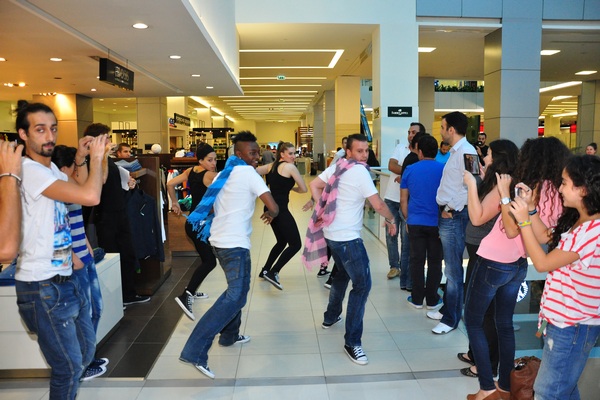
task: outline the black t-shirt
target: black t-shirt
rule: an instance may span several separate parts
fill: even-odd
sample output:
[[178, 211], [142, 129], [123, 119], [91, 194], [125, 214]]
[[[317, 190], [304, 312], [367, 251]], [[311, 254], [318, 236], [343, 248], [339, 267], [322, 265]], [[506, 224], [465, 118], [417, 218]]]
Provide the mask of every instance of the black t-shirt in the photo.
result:
[[419, 161], [418, 155], [415, 153], [411, 151], [405, 158], [403, 163], [402, 166], [402, 172], [404, 172], [408, 166], [409, 166]]

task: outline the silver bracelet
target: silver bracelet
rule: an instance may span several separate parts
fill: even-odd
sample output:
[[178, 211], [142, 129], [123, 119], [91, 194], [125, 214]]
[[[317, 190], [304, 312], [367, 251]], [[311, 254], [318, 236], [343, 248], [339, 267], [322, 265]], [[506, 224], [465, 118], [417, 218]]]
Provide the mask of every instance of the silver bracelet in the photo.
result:
[[18, 185], [21, 185], [22, 181], [22, 179], [17, 175], [10, 173], [1, 173], [0, 176], [0, 178], [8, 176], [12, 177], [16, 179], [18, 183]]

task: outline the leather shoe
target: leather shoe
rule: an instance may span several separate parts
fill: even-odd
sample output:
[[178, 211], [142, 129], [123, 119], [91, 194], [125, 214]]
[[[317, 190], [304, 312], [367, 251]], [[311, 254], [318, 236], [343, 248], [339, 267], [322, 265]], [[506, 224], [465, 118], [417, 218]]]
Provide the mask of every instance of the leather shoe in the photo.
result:
[[459, 353], [458, 352], [457, 357], [460, 361], [470, 364], [472, 366], [476, 365], [475, 364], [474, 361], [466, 357], [467, 355], [467, 353]]
[[398, 268], [390, 268], [390, 269], [387, 275], [387, 279], [392, 279], [399, 276], [400, 274], [400, 272]]
[[479, 376], [478, 373], [473, 372], [471, 368], [472, 367], [465, 367], [467, 368], [460, 369], [460, 373], [465, 376], [469, 377], [476, 378]]

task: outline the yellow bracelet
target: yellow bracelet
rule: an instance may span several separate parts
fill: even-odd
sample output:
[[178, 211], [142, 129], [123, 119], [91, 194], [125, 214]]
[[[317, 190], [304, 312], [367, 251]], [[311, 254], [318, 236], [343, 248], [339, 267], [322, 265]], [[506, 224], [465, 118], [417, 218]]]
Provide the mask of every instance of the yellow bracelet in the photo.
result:
[[519, 227], [523, 227], [528, 226], [532, 224], [531, 220], [526, 220], [528, 221], [519, 222], [517, 223]]

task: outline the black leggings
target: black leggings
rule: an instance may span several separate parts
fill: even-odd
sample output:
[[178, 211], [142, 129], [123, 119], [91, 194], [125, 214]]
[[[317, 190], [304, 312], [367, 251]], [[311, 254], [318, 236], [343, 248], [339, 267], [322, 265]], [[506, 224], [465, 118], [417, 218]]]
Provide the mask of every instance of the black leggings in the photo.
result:
[[297, 225], [293, 217], [286, 206], [280, 208], [280, 214], [270, 223], [277, 241], [272, 249], [264, 266], [263, 270], [267, 271], [271, 270], [274, 272], [279, 273], [281, 270], [294, 255], [300, 251], [301, 247], [301, 239]]
[[200, 240], [197, 236], [197, 232], [194, 232], [190, 223], [186, 221], [185, 226], [185, 231], [188, 237], [192, 240], [201, 260], [201, 264], [197, 266], [185, 290], [189, 291], [193, 295], [197, 289], [206, 277], [216, 266], [216, 258], [212, 250], [211, 245]]

